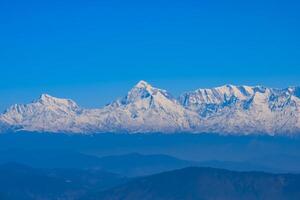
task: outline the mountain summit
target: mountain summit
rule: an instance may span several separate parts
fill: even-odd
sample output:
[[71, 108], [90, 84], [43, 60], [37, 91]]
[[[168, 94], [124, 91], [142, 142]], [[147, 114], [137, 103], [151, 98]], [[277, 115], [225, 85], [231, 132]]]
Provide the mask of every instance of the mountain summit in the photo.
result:
[[198, 123], [198, 115], [182, 107], [180, 103], [175, 99], [165, 90], [159, 89], [152, 86], [144, 81], [141, 81], [129, 91], [126, 96], [103, 109], [107, 115], [101, 115], [106, 117], [105, 121], [109, 121], [114, 127], [118, 127], [127, 132], [165, 132], [192, 131], [191, 126], [192, 123]]
[[152, 88], [152, 86], [150, 84], [143, 80], [139, 81], [135, 86], [135, 88]]
[[162, 98], [171, 99], [170, 95], [167, 92], [167, 91], [156, 88], [151, 86], [151, 85], [144, 81], [140, 81], [139, 83], [134, 86], [122, 100], [121, 100], [123, 104], [127, 104], [132, 103], [145, 99], [150, 99], [154, 100], [156, 98]]
[[284, 134], [295, 134], [300, 133], [300, 91], [299, 87], [291, 87], [284, 89], [267, 88], [262, 86], [242, 86], [226, 85], [219, 87], [208, 89], [198, 89], [194, 91], [185, 93], [176, 98], [173, 97], [165, 90], [154, 87], [144, 81], [139, 81], [125, 96], [102, 108], [96, 109], [85, 109], [81, 108], [72, 100], [53, 97], [47, 94], [40, 95], [40, 98], [28, 104], [20, 105], [13, 105], [0, 116], [1, 131], [14, 130], [84, 133], [117, 132], [137, 133], [138, 132], [154, 132], [171, 133], [180, 132], [199, 133], [208, 132], [226, 134], [267, 134], [271, 135]]
[[53, 97], [47, 94], [41, 94], [40, 98], [28, 104], [16, 104], [12, 106], [8, 109], [0, 116], [0, 120], [4, 123], [9, 124], [14, 127], [18, 127], [22, 130], [35, 131], [49, 131], [53, 132], [66, 131], [74, 131], [71, 125], [77, 116], [81, 112], [81, 108], [73, 101], [68, 99], [64, 99]]

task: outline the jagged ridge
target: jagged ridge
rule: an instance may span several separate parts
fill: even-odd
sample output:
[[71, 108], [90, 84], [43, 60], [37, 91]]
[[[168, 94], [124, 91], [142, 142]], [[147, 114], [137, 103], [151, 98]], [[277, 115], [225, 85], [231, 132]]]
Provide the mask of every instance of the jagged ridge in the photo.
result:
[[132, 133], [143, 132], [155, 132], [170, 133], [181, 132], [198, 133], [209, 132], [227, 134], [250, 134], [257, 133], [273, 135], [280, 134], [295, 134], [300, 133], [300, 91], [299, 87], [291, 87], [284, 89], [275, 89], [258, 86], [253, 87], [228, 85], [210, 89], [200, 89], [180, 95], [177, 99], [164, 90], [153, 87], [145, 81], [141, 81], [131, 89], [125, 97], [115, 101], [101, 109], [86, 109], [80, 108], [73, 100], [56, 98], [46, 94], [41, 95], [39, 99], [29, 104], [21, 105], [14, 105], [5, 111], [0, 117], [0, 131], [4, 132], [8, 130], [22, 130], [55, 132], [78, 133], [124, 132]]

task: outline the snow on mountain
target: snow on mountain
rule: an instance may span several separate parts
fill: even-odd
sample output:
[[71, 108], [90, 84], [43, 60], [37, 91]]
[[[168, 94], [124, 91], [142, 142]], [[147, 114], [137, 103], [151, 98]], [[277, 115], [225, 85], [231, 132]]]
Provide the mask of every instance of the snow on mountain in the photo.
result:
[[290, 87], [287, 89], [288, 93], [289, 93], [299, 98], [300, 98], [300, 87]]
[[192, 131], [193, 127], [199, 123], [199, 118], [197, 114], [184, 108], [166, 91], [153, 87], [144, 81], [140, 81], [136, 86], [132, 88], [124, 98], [118, 100], [99, 110], [85, 111], [87, 112], [86, 116], [91, 116], [92, 114], [94, 118], [98, 118], [98, 124], [100, 124], [100, 129], [107, 131], [111, 131], [140, 132], [173, 132]]
[[296, 95], [295, 88], [282, 89], [275, 89], [265, 88], [261, 86], [252, 87], [246, 86], [234, 86], [228, 85], [212, 89], [200, 89], [193, 92], [186, 93], [179, 98], [183, 106], [187, 109], [197, 112], [203, 120], [201, 125], [198, 129], [203, 131], [210, 132], [237, 133], [245, 134], [254, 133], [266, 133], [270, 134], [289, 133], [300, 133], [300, 109], [300, 100]]
[[257, 133], [273, 135], [278, 134], [293, 134], [300, 133], [300, 87], [291, 87], [284, 89], [275, 89], [258, 86], [253, 87], [247, 86], [241, 86], [227, 85], [210, 89], [199, 89], [193, 92], [189, 92], [182, 95], [177, 99], [172, 97], [167, 91], [156, 88], [144, 81], [141, 81], [129, 91], [126, 96], [102, 108], [96, 109], [82, 109], [72, 100], [56, 98], [49, 95], [44, 94], [37, 100], [29, 104], [12, 106], [4, 113], [0, 117], [0, 131], [12, 129], [17, 130], [84, 133], [117, 132], [137, 133], [138, 132], [160, 132], [164, 133], [183, 132], [199, 133], [204, 132], [209, 132], [227, 134], [250, 134]]
[[64, 131], [74, 131], [74, 126], [76, 115], [82, 111], [74, 101], [68, 99], [64, 99], [56, 98], [46, 94], [42, 94], [39, 99], [33, 102], [28, 104], [14, 105], [5, 111], [3, 115], [1, 115], [0, 120], [4, 123], [17, 126], [24, 130], [35, 131], [49, 131], [53, 132]]
[[241, 86], [239, 87], [231, 85], [227, 85], [223, 86], [210, 89], [199, 89], [193, 92], [186, 93], [180, 96], [179, 100], [183, 106], [200, 114], [200, 116], [205, 117], [213, 114], [218, 110], [223, 107], [233, 105], [235, 104], [237, 100], [245, 100], [252, 96], [255, 92], [254, 88], [246, 86]]

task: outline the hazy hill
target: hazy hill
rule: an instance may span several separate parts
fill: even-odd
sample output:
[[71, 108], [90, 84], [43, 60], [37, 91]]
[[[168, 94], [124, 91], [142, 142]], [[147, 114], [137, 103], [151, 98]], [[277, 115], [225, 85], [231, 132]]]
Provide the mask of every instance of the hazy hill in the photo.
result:
[[300, 175], [284, 174], [272, 174], [257, 172], [237, 172], [211, 168], [202, 168], [190, 167], [192, 168], [187, 168], [158, 174], [137, 179], [125, 184], [106, 191], [91, 195], [88, 199], [97, 200], [95, 199], [108, 200], [153, 200], [151, 199], [160, 200], [222, 200], [226, 199], [235, 200], [249, 200], [258, 199], [264, 200], [268, 199], [277, 200], [300, 200]]

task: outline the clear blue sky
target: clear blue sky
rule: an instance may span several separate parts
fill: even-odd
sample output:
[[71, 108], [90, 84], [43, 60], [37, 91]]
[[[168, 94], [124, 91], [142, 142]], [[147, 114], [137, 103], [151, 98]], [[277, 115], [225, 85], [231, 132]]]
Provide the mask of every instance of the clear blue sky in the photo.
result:
[[175, 0], [128, 1], [106, 0], [80, 0], [42, 1], [0, 0], [0, 66], [1, 70], [0, 87], [0, 111], [13, 103], [26, 103], [38, 97], [41, 92], [60, 97], [70, 97], [85, 107], [97, 107], [123, 95], [140, 79], [146, 80], [156, 86], [167, 89], [175, 95], [201, 87], [211, 87], [226, 84], [264, 85], [274, 87], [286, 87], [290, 85], [300, 85], [300, 1], [267, 1], [253, 1]]

